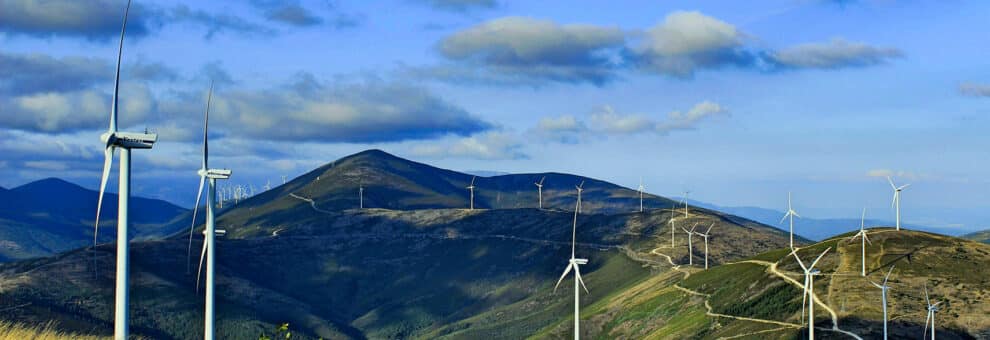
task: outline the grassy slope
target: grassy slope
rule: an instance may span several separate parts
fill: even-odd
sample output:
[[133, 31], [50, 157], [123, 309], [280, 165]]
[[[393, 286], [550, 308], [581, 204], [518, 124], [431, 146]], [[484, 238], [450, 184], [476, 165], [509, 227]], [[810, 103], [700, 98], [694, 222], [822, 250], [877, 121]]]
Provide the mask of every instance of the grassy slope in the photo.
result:
[[979, 242], [986, 243], [990, 243], [990, 230], [985, 230], [981, 231], [968, 234], [961, 236], [961, 238], [967, 239]]
[[[689, 279], [676, 270], [652, 277], [606, 301], [600, 301], [582, 316], [586, 329], [597, 329], [598, 333], [588, 334], [603, 338], [714, 338], [767, 330], [752, 337], [790, 339], [802, 334], [800, 329], [725, 318], [706, 317], [702, 296], [689, 294], [672, 286], [676, 285], [707, 295], [714, 312], [724, 314], [800, 324], [801, 289], [768, 272], [768, 265], [744, 261], [723, 265], [703, 272], [693, 268]], [[888, 306], [891, 316], [891, 337], [911, 337], [921, 333], [925, 316], [922, 286], [927, 283], [934, 299], [945, 302], [937, 320], [940, 338], [990, 337], [990, 305], [985, 303], [990, 295], [989, 269], [984, 265], [990, 261], [990, 246], [950, 237], [919, 232], [882, 230], [870, 230], [873, 243], [867, 251], [868, 279], [882, 280], [883, 270], [897, 264], [889, 282], [892, 287]], [[812, 258], [829, 246], [834, 248], [818, 265], [826, 275], [816, 278], [815, 292], [838, 314], [840, 327], [865, 337], [879, 337], [880, 323], [879, 291], [859, 275], [859, 243], [840, 238], [833, 238], [800, 250], [803, 259]], [[753, 257], [747, 260], [779, 262], [779, 270], [799, 281], [803, 280], [796, 263], [786, 250], [777, 250]], [[816, 325], [831, 329], [831, 320], [821, 306], [816, 306]], [[562, 337], [570, 332], [567, 327], [559, 327], [547, 337]], [[838, 333], [822, 331], [818, 334], [825, 338], [848, 338]]]

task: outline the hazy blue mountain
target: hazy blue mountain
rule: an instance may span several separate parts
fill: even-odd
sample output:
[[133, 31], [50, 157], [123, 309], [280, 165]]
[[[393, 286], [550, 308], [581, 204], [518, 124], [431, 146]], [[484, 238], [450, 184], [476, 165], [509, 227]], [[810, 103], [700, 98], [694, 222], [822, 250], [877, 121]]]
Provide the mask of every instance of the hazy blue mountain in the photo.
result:
[[[48, 255], [92, 244], [93, 228], [98, 192], [57, 178], [48, 178], [0, 191], [0, 241], [0, 260], [20, 259]], [[161, 237], [174, 233], [179, 226], [179, 217], [186, 214], [188, 210], [165, 201], [132, 196], [131, 204], [132, 236], [137, 239]], [[117, 194], [109, 193], [105, 196], [100, 236], [101, 242], [111, 241], [115, 236], [115, 223], [117, 211]]]
[[985, 230], [966, 234], [960, 237], [963, 238], [984, 243], [990, 244], [990, 230]]
[[[819, 241], [837, 234], [859, 229], [861, 223], [860, 218], [813, 218], [804, 217], [795, 219], [795, 233], [809, 239]], [[789, 227], [787, 220], [781, 223], [784, 212], [771, 209], [756, 207], [725, 207], [703, 202], [688, 200], [694, 205], [742, 217], [768, 225], [776, 227], [786, 231]], [[925, 231], [948, 235], [957, 235], [961, 233], [956, 230], [902, 223], [902, 228]], [[870, 219], [866, 219], [865, 224], [867, 228], [882, 226], [894, 226], [896, 222], [892, 221]]]

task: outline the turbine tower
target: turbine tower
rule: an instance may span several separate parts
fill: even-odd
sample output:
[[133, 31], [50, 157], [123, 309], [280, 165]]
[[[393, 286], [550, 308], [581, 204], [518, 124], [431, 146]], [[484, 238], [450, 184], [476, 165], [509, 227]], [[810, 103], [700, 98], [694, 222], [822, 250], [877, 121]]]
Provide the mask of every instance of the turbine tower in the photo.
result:
[[889, 277], [891, 273], [895, 266], [892, 265], [885, 276], [882, 284], [879, 284], [870, 280], [870, 283], [877, 287], [881, 289], [882, 295], [883, 324], [883, 339], [885, 340], [888, 338], [887, 323], [888, 318], [887, 313], [887, 294], [889, 287], [887, 284]]
[[580, 201], [578, 201], [575, 211], [572, 229], [572, 253], [567, 266], [555, 286], [554, 291], [555, 292], [564, 278], [573, 270], [575, 274], [574, 293], [574, 339], [577, 340], [580, 338], [579, 325], [580, 315], [579, 308], [580, 304], [579, 295], [580, 288], [583, 287], [586, 293], [590, 293], [587, 289], [584, 283], [579, 270], [579, 265], [583, 265], [588, 263], [588, 259], [580, 259], [575, 257], [576, 229], [576, 222]]
[[545, 181], [545, 176], [543, 176], [539, 182], [537, 182], [533, 183], [538, 187], [538, 189], [539, 209], [543, 210], [542, 194], [542, 190], [544, 179]]
[[800, 217], [795, 210], [793, 210], [791, 202], [791, 194], [789, 191], [788, 196], [788, 210], [782, 218], [780, 222], [781, 224], [784, 220], [788, 219], [790, 220], [789, 225], [790, 223], [790, 248], [794, 250], [794, 228], [793, 221], [794, 217]]
[[579, 185], [576, 186], [578, 196], [577, 199], [577, 207], [576, 211], [579, 213], [582, 213], [582, 201], [581, 199], [583, 190], [583, 186], [585, 182], [586, 181], [582, 181]]
[[643, 204], [644, 190], [645, 189], [643, 184], [642, 177], [640, 179], [640, 183], [638, 188], [640, 203], [639, 212], [643, 212], [644, 210]]
[[689, 266], [693, 266], [693, 255], [692, 240], [692, 236], [695, 232], [696, 226], [697, 228], [698, 223], [695, 223], [691, 230], [690, 231], [682, 227], [682, 230], [687, 234], [688, 238], [688, 246], [689, 250], [688, 254], [689, 260]]
[[896, 212], [896, 230], [900, 231], [900, 198], [901, 192], [912, 184], [907, 184], [897, 187], [888, 175], [887, 179], [892, 188], [894, 192], [892, 202], [892, 207], [894, 207]]
[[477, 176], [473, 176], [470, 185], [466, 187], [466, 188], [470, 190], [470, 202], [469, 209], [472, 210], [474, 209], [474, 203], [473, 205], [474, 195], [474, 191], [475, 187], [474, 185], [476, 177]]
[[208, 164], [208, 118], [212, 95], [213, 86], [211, 84], [205, 116], [204, 123], [203, 148], [203, 156], [202, 167], [197, 171], [201, 179], [194, 208], [193, 225], [190, 229], [189, 244], [191, 253], [191, 245], [195, 218], [204, 185], [208, 179], [209, 183], [206, 206], [206, 218], [203, 245], [197, 273], [197, 293], [199, 288], [199, 282], [203, 267], [204, 257], [206, 262], [205, 323], [204, 340], [214, 340], [214, 330], [215, 310], [214, 306], [215, 296], [215, 236], [224, 234], [225, 230], [215, 230], [215, 215], [213, 204], [216, 197], [216, 180], [221, 179], [228, 179], [232, 173], [230, 169], [209, 169]]
[[813, 276], [817, 275], [821, 272], [814, 268], [818, 261], [832, 248], [830, 247], [823, 252], [807, 267], [806, 267], [797, 254], [797, 249], [792, 249], [791, 253], [797, 261], [804, 272], [805, 276], [804, 289], [804, 295], [802, 305], [802, 317], [805, 303], [807, 302], [808, 335], [809, 340], [814, 340], [814, 293], [814, 283]]
[[359, 184], [359, 208], [361, 209], [365, 208], [363, 206], [363, 193], [364, 189], [362, 184]]
[[696, 233], [696, 234], [704, 239], [705, 249], [705, 268], [707, 271], [708, 267], [708, 242], [710, 234], [711, 229], [713, 228], [715, 223], [712, 223], [708, 229], [705, 233]]
[[121, 59], [127, 19], [130, 5], [129, 0], [124, 15], [118, 52], [110, 118], [108, 131], [99, 137], [104, 144], [104, 153], [105, 157], [100, 187], [94, 232], [94, 249], [98, 239], [99, 218], [102, 207], [102, 201], [112, 164], [113, 156], [116, 149], [120, 149], [117, 232], [115, 287], [114, 328], [114, 339], [119, 340], [126, 340], [128, 333], [128, 320], [127, 309], [129, 297], [128, 284], [129, 261], [128, 238], [128, 205], [130, 197], [130, 183], [131, 149], [151, 149], [157, 140], [156, 134], [146, 132], [142, 133], [119, 132], [117, 122]]
[[923, 334], [923, 340], [928, 333], [928, 327], [931, 326], [931, 340], [935, 340], [935, 313], [939, 310], [938, 305], [943, 302], [932, 304], [928, 294], [927, 285], [925, 283], [925, 297], [927, 308], [927, 314], [926, 321], [925, 330]]
[[861, 237], [862, 247], [861, 275], [861, 276], [866, 277], [866, 268], [865, 261], [866, 257], [865, 253], [866, 243], [869, 242], [872, 246], [872, 242], [868, 238], [867, 233], [865, 229], [865, 218], [866, 208], [864, 208], [862, 213], [861, 222], [861, 227], [860, 231], [848, 239], [851, 241], [858, 237]]

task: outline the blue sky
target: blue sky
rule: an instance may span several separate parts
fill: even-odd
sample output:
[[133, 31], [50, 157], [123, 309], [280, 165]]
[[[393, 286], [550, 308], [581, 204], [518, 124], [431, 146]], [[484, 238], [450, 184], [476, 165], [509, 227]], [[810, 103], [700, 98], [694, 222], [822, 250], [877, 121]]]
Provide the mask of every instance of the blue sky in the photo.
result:
[[[261, 187], [363, 149], [380, 148], [401, 156], [452, 169], [515, 172], [556, 171], [583, 174], [635, 188], [641, 175], [649, 191], [671, 197], [690, 189], [692, 198], [720, 205], [784, 208], [787, 191], [794, 191], [796, 209], [810, 217], [854, 217], [864, 205], [878, 218], [892, 218], [886, 174], [913, 185], [903, 196], [905, 222], [966, 230], [986, 228], [988, 144], [985, 131], [990, 122], [990, 48], [987, 40], [989, 3], [973, 1], [786, 1], [751, 3], [719, 1], [605, 2], [463, 0], [404, 0], [375, 2], [253, 0], [232, 2], [135, 1], [125, 42], [121, 118], [126, 130], [155, 129], [161, 140], [152, 151], [135, 151], [134, 192], [187, 205], [194, 201], [202, 111], [211, 79], [217, 83], [211, 126], [211, 164], [234, 169], [233, 183]], [[102, 158], [98, 137], [106, 125], [119, 26], [125, 0], [57, 1], [0, 0], [0, 155], [0, 186], [9, 187], [46, 177], [62, 177], [95, 189]]]

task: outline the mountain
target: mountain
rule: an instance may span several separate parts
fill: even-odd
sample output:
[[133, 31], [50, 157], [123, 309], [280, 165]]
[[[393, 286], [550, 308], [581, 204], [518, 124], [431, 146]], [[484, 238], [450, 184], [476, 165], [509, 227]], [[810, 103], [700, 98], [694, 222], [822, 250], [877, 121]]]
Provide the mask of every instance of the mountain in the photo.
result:
[[[326, 211], [339, 211], [359, 207], [359, 188], [364, 187], [364, 207], [397, 210], [464, 208], [469, 207], [470, 193], [466, 188], [471, 183], [472, 175], [435, 167], [397, 157], [379, 150], [368, 150], [332, 162], [300, 176], [282, 185], [252, 197], [224, 211], [220, 217], [220, 224], [262, 226], [270, 230], [286, 217], [316, 208]], [[475, 178], [475, 207], [483, 209], [538, 208], [538, 193], [534, 183], [545, 177], [543, 192], [544, 209], [572, 210], [576, 199], [575, 186], [585, 181], [582, 206], [585, 213], [618, 213], [638, 210], [639, 196], [637, 191], [600, 180], [562, 173], [541, 173], [537, 174], [517, 174]], [[674, 207], [677, 202], [647, 193], [644, 197], [644, 205], [646, 209]]]
[[[93, 221], [99, 193], [60, 179], [49, 178], [25, 184], [12, 189], [0, 190], [0, 201], [5, 202], [0, 207], [0, 240], [0, 260], [5, 261], [50, 255], [62, 251], [92, 244]], [[188, 210], [164, 201], [133, 196], [130, 203], [134, 238], [139, 239], [165, 236], [174, 233], [181, 218]], [[117, 195], [108, 193], [105, 198], [100, 241], [105, 242], [112, 240], [115, 234], [117, 207]]]
[[962, 238], [979, 242], [986, 243], [990, 243], [990, 230], [985, 230], [971, 233], [961, 236]]
[[[816, 335], [825, 339], [848, 339], [847, 331], [868, 339], [882, 337], [881, 291], [867, 281], [882, 281], [887, 268], [894, 267], [889, 283], [888, 305], [890, 338], [917, 338], [922, 334], [925, 320], [924, 286], [929, 288], [932, 300], [943, 302], [936, 316], [937, 333], [940, 339], [990, 338], [990, 304], [986, 303], [990, 290], [990, 267], [990, 245], [924, 232], [881, 228], [868, 230], [872, 242], [867, 251], [867, 277], [860, 277], [860, 242], [849, 242], [847, 233], [803, 248], [798, 252], [805, 261], [814, 258], [828, 247], [833, 248], [817, 266], [824, 273], [815, 279], [815, 295], [821, 302], [816, 305]], [[801, 270], [786, 248], [721, 265], [706, 271], [693, 268], [681, 268], [651, 277], [632, 287], [583, 309], [582, 324], [589, 336], [608, 338], [676, 338], [713, 339], [728, 336], [742, 336], [785, 339], [800, 338], [807, 332], [801, 317]], [[570, 333], [568, 321], [562, 320], [558, 325], [541, 330], [548, 337], [561, 338]], [[832, 328], [836, 321], [839, 329]]]
[[[548, 209], [535, 209], [534, 175], [509, 175], [478, 179], [478, 206], [504, 206], [511, 209], [465, 209], [468, 175], [405, 160], [377, 151], [368, 151], [333, 162], [277, 188], [255, 196], [222, 213], [218, 225], [229, 233], [218, 241], [218, 333], [221, 338], [252, 338], [282, 322], [290, 322], [295, 338], [476, 338], [487, 336], [518, 339], [555, 325], [570, 314], [571, 294], [552, 290], [569, 257], [575, 185], [585, 179], [585, 213], [577, 217], [577, 253], [591, 261], [581, 270], [592, 293], [584, 296], [588, 303], [600, 302], [664, 271], [665, 262], [654, 251], [670, 246], [670, 218], [679, 227], [714, 225], [709, 261], [714, 265], [731, 262], [786, 246], [788, 238], [784, 232], [743, 218], [693, 207], [689, 215], [663, 208], [674, 202], [651, 196], [647, 212], [628, 212], [638, 205], [638, 193], [604, 182], [566, 174], [547, 174], [545, 192]], [[81, 249], [42, 259], [27, 260], [0, 266], [5, 298], [0, 300], [0, 319], [23, 324], [39, 324], [53, 319], [58, 329], [83, 334], [109, 335], [112, 316], [114, 250], [111, 244], [94, 249]], [[199, 337], [202, 325], [202, 293], [196, 293], [196, 275], [188, 275], [185, 232], [171, 238], [132, 243], [132, 329], [135, 334], [158, 339], [183, 339]], [[668, 255], [673, 262], [687, 263], [684, 232], [679, 229], [674, 238], [679, 247]], [[355, 209], [358, 178], [366, 184], [366, 204], [383, 208]], [[700, 263], [704, 253], [696, 237], [693, 259]], [[194, 249], [201, 247], [201, 237], [195, 238]], [[513, 313], [540, 310], [539, 315]]]

